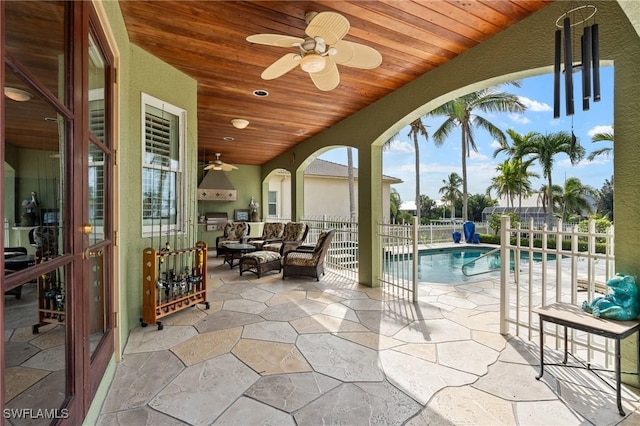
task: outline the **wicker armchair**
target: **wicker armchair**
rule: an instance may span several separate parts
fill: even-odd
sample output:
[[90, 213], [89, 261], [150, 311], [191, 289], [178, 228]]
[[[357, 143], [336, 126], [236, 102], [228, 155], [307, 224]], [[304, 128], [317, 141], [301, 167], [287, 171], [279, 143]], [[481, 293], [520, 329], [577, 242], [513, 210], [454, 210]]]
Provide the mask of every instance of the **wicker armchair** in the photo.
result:
[[289, 250], [295, 249], [305, 241], [308, 231], [308, 225], [302, 222], [289, 222], [285, 225], [282, 238], [263, 245], [262, 250], [279, 252], [282, 257]]
[[224, 226], [223, 235], [216, 238], [216, 256], [225, 255], [225, 244], [245, 243], [250, 232], [250, 225], [246, 222], [229, 222]]
[[255, 246], [260, 251], [265, 244], [281, 241], [284, 233], [285, 224], [280, 222], [268, 222], [264, 224], [263, 232], [262, 236], [258, 237], [249, 238], [247, 242]]
[[305, 249], [306, 250], [297, 249], [291, 250], [286, 253], [283, 260], [283, 279], [288, 276], [305, 276], [314, 277], [318, 282], [320, 275], [324, 275], [324, 261], [331, 242], [335, 234], [335, 229], [330, 229], [321, 232], [316, 244], [312, 251]]

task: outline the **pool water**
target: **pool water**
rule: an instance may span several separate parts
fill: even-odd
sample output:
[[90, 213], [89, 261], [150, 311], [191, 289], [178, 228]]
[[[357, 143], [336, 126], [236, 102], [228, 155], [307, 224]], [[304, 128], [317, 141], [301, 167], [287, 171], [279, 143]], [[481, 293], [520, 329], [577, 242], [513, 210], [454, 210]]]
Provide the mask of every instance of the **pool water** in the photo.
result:
[[[489, 247], [473, 247], [464, 246], [439, 249], [420, 250], [418, 257], [418, 281], [445, 284], [451, 284], [488, 278], [499, 278], [501, 261], [499, 251], [488, 256], [480, 257], [494, 249]], [[406, 279], [411, 279], [412, 275], [410, 255], [402, 257], [391, 256], [385, 260], [385, 271], [403, 277], [407, 275]], [[541, 253], [534, 253], [533, 261], [541, 261]], [[523, 254], [521, 258], [521, 263], [528, 263], [528, 256]], [[547, 260], [555, 260], [555, 255], [548, 255]], [[466, 263], [464, 275], [462, 268]]]

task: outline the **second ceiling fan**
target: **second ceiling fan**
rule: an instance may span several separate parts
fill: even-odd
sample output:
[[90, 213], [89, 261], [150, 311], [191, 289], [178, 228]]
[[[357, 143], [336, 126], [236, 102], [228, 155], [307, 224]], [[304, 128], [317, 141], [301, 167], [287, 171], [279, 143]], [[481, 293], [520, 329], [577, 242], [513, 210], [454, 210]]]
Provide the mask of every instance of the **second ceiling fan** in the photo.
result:
[[363, 69], [372, 69], [378, 67], [382, 61], [380, 53], [374, 48], [358, 43], [341, 40], [348, 33], [350, 26], [349, 21], [343, 16], [335, 12], [322, 12], [318, 13], [310, 12], [305, 17], [307, 24], [305, 31], [307, 37], [303, 38], [285, 35], [271, 34], [256, 34], [247, 37], [247, 41], [257, 44], [291, 48], [298, 48], [299, 52], [286, 54], [264, 70], [260, 77], [266, 80], [275, 79], [294, 69], [298, 65], [309, 74], [311, 79], [317, 88], [323, 91], [330, 91], [337, 87], [341, 79], [336, 64]]
[[204, 167], [204, 170], [208, 170], [212, 169], [214, 170], [231, 171], [237, 169], [237, 167], [230, 164], [224, 162], [220, 160], [220, 153], [215, 153], [216, 159], [208, 164]]

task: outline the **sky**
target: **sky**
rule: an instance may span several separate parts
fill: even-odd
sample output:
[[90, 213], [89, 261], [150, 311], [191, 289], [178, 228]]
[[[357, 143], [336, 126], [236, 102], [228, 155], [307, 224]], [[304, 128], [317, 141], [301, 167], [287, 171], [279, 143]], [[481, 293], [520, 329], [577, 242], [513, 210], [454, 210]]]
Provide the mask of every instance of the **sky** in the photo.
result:
[[[606, 179], [611, 179], [613, 172], [613, 160], [611, 156], [600, 156], [590, 163], [585, 158], [594, 150], [613, 146], [608, 142], [592, 142], [592, 134], [604, 132], [613, 132], [613, 67], [601, 67], [601, 102], [590, 102], [590, 110], [583, 112], [581, 100], [581, 73], [574, 74], [575, 110], [573, 117], [566, 116], [564, 106], [564, 80], [561, 86], [561, 117], [553, 119], [553, 74], [548, 74], [520, 80], [521, 87], [502, 86], [501, 90], [518, 96], [527, 107], [525, 113], [491, 113], [474, 111], [504, 131], [512, 129], [521, 134], [537, 132], [542, 134], [573, 130], [579, 142], [587, 152], [583, 161], [573, 167], [566, 155], [558, 155], [555, 160], [552, 176], [552, 184], [563, 185], [565, 178], [576, 177], [585, 185], [589, 185], [597, 190], [601, 189]], [[420, 192], [434, 200], [441, 200], [439, 189], [445, 186], [443, 182], [451, 172], [455, 172], [462, 177], [461, 158], [461, 137], [458, 129], [439, 147], [435, 147], [432, 141], [420, 137]], [[393, 185], [403, 202], [415, 200], [415, 152], [412, 140], [408, 137], [409, 127], [405, 127], [399, 133], [399, 137], [390, 148], [383, 151], [383, 173], [401, 179], [404, 183]], [[485, 130], [475, 129], [475, 140], [479, 152], [471, 152], [467, 159], [468, 189], [469, 194], [485, 194], [493, 177], [497, 175], [496, 167], [507, 158], [503, 153], [493, 158], [497, 143]], [[347, 165], [346, 148], [337, 148], [322, 154], [319, 158]], [[444, 117], [422, 118], [430, 134], [444, 122]], [[532, 179], [532, 188], [537, 189], [546, 184], [539, 166], [536, 162], [530, 170], [542, 176]], [[491, 198], [497, 198], [494, 191]], [[512, 140], [507, 136], [510, 146]], [[354, 165], [357, 159], [354, 154]]]

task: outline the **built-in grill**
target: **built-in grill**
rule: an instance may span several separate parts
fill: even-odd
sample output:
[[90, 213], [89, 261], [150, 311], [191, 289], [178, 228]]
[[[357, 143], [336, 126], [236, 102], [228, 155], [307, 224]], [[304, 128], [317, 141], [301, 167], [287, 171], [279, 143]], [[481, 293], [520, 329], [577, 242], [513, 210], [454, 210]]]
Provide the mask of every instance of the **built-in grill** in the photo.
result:
[[228, 221], [228, 214], [225, 212], [206, 212], [205, 215], [205, 219], [206, 227], [207, 231], [213, 231], [222, 230]]

